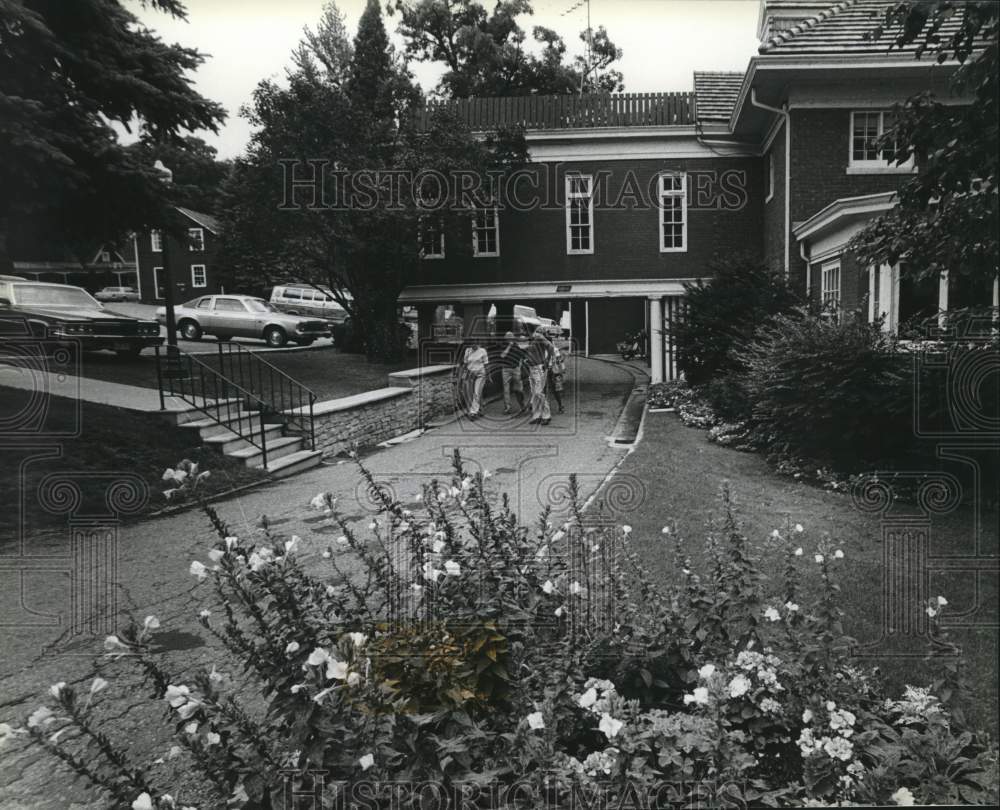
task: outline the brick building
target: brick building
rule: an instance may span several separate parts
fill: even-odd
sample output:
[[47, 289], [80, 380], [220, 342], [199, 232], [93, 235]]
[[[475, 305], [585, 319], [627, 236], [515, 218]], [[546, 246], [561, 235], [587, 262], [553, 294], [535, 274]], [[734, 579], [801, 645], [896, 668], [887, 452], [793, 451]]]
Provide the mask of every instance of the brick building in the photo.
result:
[[583, 354], [609, 353], [626, 332], [648, 328], [653, 381], [675, 374], [669, 346], [669, 324], [678, 311], [686, 282], [706, 277], [712, 257], [747, 250], [783, 272], [809, 297], [834, 309], [860, 310], [872, 319], [884, 315], [890, 330], [914, 313], [945, 310], [957, 303], [994, 304], [997, 290], [959, 290], [947, 277], [919, 289], [900, 283], [898, 267], [860, 268], [847, 249], [849, 240], [867, 221], [892, 207], [896, 188], [916, 171], [912, 165], [893, 166], [872, 144], [891, 123], [891, 106], [924, 89], [948, 99], [948, 80], [956, 65], [915, 59], [914, 48], [890, 49], [891, 37], [872, 42], [863, 36], [878, 25], [889, 0], [761, 0], [760, 48], [743, 73], [695, 72], [693, 93], [670, 93], [476, 99], [451, 102], [474, 130], [518, 123], [525, 127], [532, 163], [503, 187], [495, 209], [478, 211], [450, 230], [429, 220], [422, 231], [421, 279], [404, 291], [400, 301], [418, 308], [421, 333], [429, 336], [436, 306], [449, 303], [462, 317], [466, 332], [481, 330], [490, 312], [505, 320], [515, 304], [527, 304], [557, 321], [568, 310], [574, 341]]
[[165, 299], [165, 264], [169, 261], [175, 287], [173, 301], [180, 303], [196, 296], [224, 292], [216, 261], [220, 228], [216, 217], [178, 206], [176, 210], [187, 226], [186, 237], [183, 241], [155, 230], [133, 235], [140, 299], [146, 303], [162, 303]]

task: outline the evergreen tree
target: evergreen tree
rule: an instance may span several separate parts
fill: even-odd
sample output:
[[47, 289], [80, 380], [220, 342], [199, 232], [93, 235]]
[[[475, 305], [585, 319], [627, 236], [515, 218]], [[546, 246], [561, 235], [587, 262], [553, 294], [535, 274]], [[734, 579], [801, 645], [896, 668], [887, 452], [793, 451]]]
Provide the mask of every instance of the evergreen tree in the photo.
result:
[[[201, 64], [204, 57], [195, 50], [165, 43], [116, 0], [0, 0], [0, 183], [0, 272], [10, 272], [12, 260], [7, 251], [7, 236], [30, 219], [32, 227], [45, 227], [64, 241], [110, 240], [125, 230], [160, 222], [164, 215], [164, 184], [156, 171], [135, 152], [120, 145], [112, 123], [129, 129], [137, 125], [145, 137], [154, 141], [177, 141], [181, 132], [202, 129], [215, 131], [226, 115], [220, 106], [193, 91], [187, 74]], [[181, 0], [149, 0], [144, 4], [179, 18], [186, 17]]]

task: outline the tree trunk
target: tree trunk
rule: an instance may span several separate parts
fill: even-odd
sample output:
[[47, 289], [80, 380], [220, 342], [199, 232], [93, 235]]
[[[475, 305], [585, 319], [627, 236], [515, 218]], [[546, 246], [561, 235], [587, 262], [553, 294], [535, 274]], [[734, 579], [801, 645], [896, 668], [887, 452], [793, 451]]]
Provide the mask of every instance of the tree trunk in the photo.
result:
[[359, 330], [365, 349], [366, 356], [370, 361], [395, 362], [401, 359], [403, 343], [402, 338], [402, 328], [399, 323], [395, 300], [385, 300], [384, 293], [380, 294], [376, 293], [371, 301], [361, 302], [355, 298], [356, 326]]
[[0, 274], [5, 274], [10, 275], [14, 274], [13, 260], [8, 249], [8, 234], [9, 220], [4, 217], [0, 217]]

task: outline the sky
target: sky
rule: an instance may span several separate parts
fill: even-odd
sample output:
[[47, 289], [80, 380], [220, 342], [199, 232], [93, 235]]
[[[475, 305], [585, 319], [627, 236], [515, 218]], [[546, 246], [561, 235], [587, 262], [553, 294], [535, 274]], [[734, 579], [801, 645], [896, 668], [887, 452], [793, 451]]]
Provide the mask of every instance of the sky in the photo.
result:
[[[239, 115], [239, 108], [250, 100], [255, 85], [264, 78], [283, 80], [290, 56], [306, 25], [314, 27], [320, 17], [325, 0], [186, 0], [188, 20], [180, 21], [142, 6], [137, 0], [126, 0], [126, 4], [167, 42], [193, 47], [209, 56], [192, 77], [195, 87], [205, 96], [223, 104], [230, 116], [218, 134], [197, 132], [226, 159], [241, 154], [248, 140], [251, 127]], [[756, 28], [760, 0], [590, 0], [592, 27], [605, 26], [611, 38], [625, 53], [617, 68], [624, 74], [625, 92], [691, 91], [693, 70], [744, 70], [757, 47]], [[571, 56], [584, 50], [577, 36], [587, 27], [587, 4], [578, 0], [534, 0], [535, 15], [518, 20], [529, 35], [533, 24], [555, 29], [564, 39]], [[414, 63], [411, 67], [417, 80], [427, 92], [435, 86], [442, 68], [434, 63]], [[339, 0], [338, 5], [353, 36], [366, 0]], [[397, 47], [403, 43], [395, 32], [397, 18], [387, 17], [386, 24]]]

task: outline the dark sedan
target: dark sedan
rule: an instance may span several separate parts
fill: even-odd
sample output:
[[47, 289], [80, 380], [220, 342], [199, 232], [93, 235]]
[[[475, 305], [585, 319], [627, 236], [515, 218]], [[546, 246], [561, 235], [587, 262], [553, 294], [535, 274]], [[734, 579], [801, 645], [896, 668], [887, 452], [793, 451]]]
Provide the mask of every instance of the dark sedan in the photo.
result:
[[0, 280], [0, 337], [7, 339], [23, 339], [43, 340], [49, 343], [70, 342], [78, 344], [83, 351], [112, 350], [121, 355], [136, 356], [145, 348], [162, 344], [159, 326], [155, 321], [132, 318], [107, 309], [82, 288], [67, 285], [28, 281], [7, 277]]

